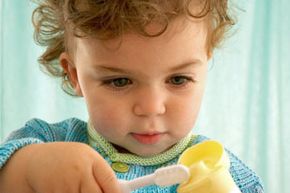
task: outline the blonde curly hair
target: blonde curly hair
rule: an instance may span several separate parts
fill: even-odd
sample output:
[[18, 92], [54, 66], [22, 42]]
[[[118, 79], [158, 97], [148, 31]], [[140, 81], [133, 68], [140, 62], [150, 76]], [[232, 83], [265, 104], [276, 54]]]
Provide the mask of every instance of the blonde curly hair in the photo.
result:
[[[46, 48], [44, 52], [39, 58], [39, 62], [44, 71], [53, 76], [62, 78], [62, 87], [65, 92], [71, 95], [75, 95], [73, 91], [71, 83], [60, 65], [58, 59], [61, 53], [68, 50], [68, 36], [71, 34], [78, 37], [92, 36], [101, 40], [105, 40], [120, 36], [129, 31], [133, 31], [148, 37], [160, 36], [167, 28], [170, 22], [177, 17], [183, 15], [197, 19], [208, 17], [210, 23], [207, 49], [208, 53], [212, 53], [213, 49], [217, 47], [224, 38], [226, 33], [234, 23], [233, 18], [230, 16], [228, 8], [228, 0], [33, 0], [38, 4], [32, 15], [32, 19], [35, 30], [34, 36], [37, 43]], [[146, 26], [155, 21], [163, 27], [156, 34], [151, 34], [146, 31]], [[192, 9], [191, 3], [197, 5], [201, 5], [198, 11]]]

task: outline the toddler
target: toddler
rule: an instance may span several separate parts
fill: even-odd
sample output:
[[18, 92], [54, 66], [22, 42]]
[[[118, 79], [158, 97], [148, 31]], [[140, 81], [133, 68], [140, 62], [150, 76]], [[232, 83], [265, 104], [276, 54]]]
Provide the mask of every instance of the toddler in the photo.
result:
[[[39, 60], [44, 70], [54, 76], [62, 78], [62, 87], [68, 94], [85, 98], [89, 117], [88, 123], [75, 118], [52, 124], [38, 119], [30, 120], [20, 129], [12, 133], [0, 146], [0, 193], [119, 193], [120, 189], [117, 179], [129, 180], [152, 173], [158, 168], [177, 163], [179, 156], [188, 148], [208, 138], [190, 132], [195, 124], [203, 96], [208, 68], [207, 63], [215, 49], [224, 38], [225, 33], [234, 22], [228, 13], [228, 0], [38, 0], [38, 5], [33, 14], [33, 21], [35, 28], [35, 40], [46, 49]], [[262, 193], [263, 189], [259, 177], [235, 156], [228, 151], [231, 163], [230, 172], [237, 186], [244, 193]], [[162, 187], [152, 185], [137, 190], [134, 192], [176, 192], [177, 185]]]

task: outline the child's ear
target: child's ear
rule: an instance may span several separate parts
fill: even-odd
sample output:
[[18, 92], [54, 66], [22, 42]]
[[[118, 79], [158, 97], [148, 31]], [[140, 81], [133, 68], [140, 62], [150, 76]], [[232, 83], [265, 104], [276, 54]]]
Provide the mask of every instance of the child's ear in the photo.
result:
[[64, 52], [60, 54], [59, 60], [60, 64], [62, 67], [64, 71], [68, 76], [68, 78], [72, 85], [77, 96], [83, 96], [79, 82], [77, 72], [77, 70], [73, 63], [71, 61], [69, 54], [65, 52]]

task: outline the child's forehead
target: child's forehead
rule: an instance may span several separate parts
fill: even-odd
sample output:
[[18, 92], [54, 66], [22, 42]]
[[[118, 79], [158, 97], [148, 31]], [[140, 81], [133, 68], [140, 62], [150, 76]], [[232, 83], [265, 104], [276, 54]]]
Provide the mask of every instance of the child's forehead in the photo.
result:
[[[75, 37], [77, 43], [84, 43], [89, 46], [95, 46], [97, 45], [106, 49], [116, 50], [121, 47], [123, 43], [132, 44], [133, 47], [135, 44], [140, 45], [147, 42], [155, 42], [158, 46], [158, 43], [165, 41], [169, 43], [172, 39], [185, 38], [190, 38], [195, 36], [199, 38], [198, 34], [202, 33], [205, 35], [202, 37], [206, 37], [208, 29], [205, 21], [201, 21], [195, 22], [197, 21], [188, 20], [188, 18], [183, 17], [179, 17], [170, 23], [170, 24], [164, 33], [160, 34], [161, 35], [155, 37], [151, 37], [145, 36], [133, 31], [129, 31], [119, 36], [109, 39], [105, 40], [101, 40], [98, 38], [93, 36], [85, 37], [80, 37], [82, 38]], [[150, 33], [154, 34], [157, 31], [159, 31], [161, 26], [155, 23], [152, 23], [146, 26], [146, 30]]]
[[[156, 37], [146, 37], [136, 33], [127, 33], [120, 37], [104, 41], [92, 37], [84, 38], [76, 38], [76, 42], [77, 48], [76, 55], [82, 59], [85, 58], [94, 58], [102, 61], [121, 60], [130, 62], [133, 60], [137, 61], [140, 60], [147, 61], [150, 63], [155, 60], [159, 60], [168, 61], [169, 59], [178, 60], [184, 60], [182, 58], [186, 58], [185, 60], [190, 60], [190, 58], [201, 55], [204, 58], [206, 51], [206, 38], [207, 30], [202, 22], [196, 22], [181, 20], [174, 25], [170, 26], [166, 32]], [[154, 30], [154, 25], [152, 27]]]

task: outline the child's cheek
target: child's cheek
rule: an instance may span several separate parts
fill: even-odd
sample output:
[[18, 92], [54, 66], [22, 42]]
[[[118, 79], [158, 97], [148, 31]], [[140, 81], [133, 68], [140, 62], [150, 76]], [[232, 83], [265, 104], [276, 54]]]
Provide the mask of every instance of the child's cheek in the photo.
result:
[[96, 112], [95, 112], [93, 116], [94, 122], [97, 127], [96, 129], [103, 133], [117, 134], [117, 133], [121, 132], [127, 128], [128, 126], [128, 122], [130, 119], [131, 118], [127, 117], [125, 112], [121, 111], [121, 108], [120, 108], [113, 106], [107, 106], [106, 108], [102, 108]]

